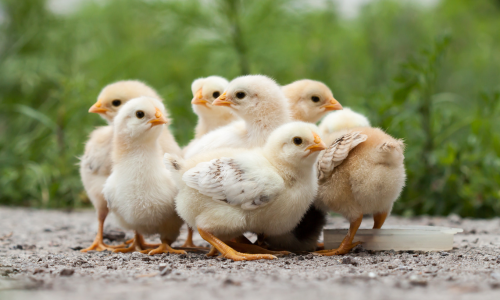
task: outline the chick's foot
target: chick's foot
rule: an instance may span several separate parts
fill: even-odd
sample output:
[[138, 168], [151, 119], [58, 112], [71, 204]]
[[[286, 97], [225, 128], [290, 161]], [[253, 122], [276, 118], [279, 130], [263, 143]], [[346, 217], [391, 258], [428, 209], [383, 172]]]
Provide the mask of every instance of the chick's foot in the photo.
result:
[[259, 246], [250, 244], [233, 242], [227, 242], [226, 244], [231, 247], [237, 251], [246, 253], [251, 254], [272, 254], [270, 255], [280, 256], [292, 254], [288, 251], [274, 251], [263, 248]]
[[167, 253], [178, 254], [186, 254], [186, 251], [182, 250], [177, 250], [170, 247], [167, 242], [163, 242], [160, 246], [155, 249], [151, 250], [144, 250], [140, 251], [141, 253], [146, 254], [152, 255], [159, 254]]
[[349, 245], [344, 246], [344, 244], [342, 244], [339, 248], [335, 249], [327, 250], [322, 250], [313, 252], [313, 254], [317, 255], [326, 256], [343, 255], [349, 253], [353, 248], [362, 243], [363, 242], [356, 242]]
[[198, 231], [202, 237], [221, 253], [224, 258], [230, 259], [235, 261], [252, 260], [268, 259], [270, 260], [278, 258], [274, 255], [266, 254], [251, 254], [241, 253], [233, 249], [212, 234], [198, 227]]

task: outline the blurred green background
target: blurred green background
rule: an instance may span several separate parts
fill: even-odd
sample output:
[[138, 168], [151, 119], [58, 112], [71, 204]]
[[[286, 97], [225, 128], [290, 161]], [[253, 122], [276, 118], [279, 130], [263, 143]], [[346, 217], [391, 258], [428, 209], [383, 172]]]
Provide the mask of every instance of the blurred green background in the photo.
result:
[[183, 1], [149, 0], [84, 1], [0, 0], [0, 204], [52, 208], [76, 208], [89, 205], [79, 179], [77, 163], [87, 136], [95, 126], [106, 124], [96, 115], [86, 113], [104, 85], [121, 79], [140, 79], [153, 86], [164, 98], [174, 120], [173, 129], [179, 143], [185, 145], [192, 138], [196, 117], [192, 112], [190, 84], [197, 77], [215, 74], [230, 78], [249, 73], [267, 74], [283, 85], [302, 78], [321, 80], [331, 87], [336, 98], [344, 105], [366, 114], [373, 124], [406, 141], [407, 187], [394, 209], [395, 213], [405, 215], [458, 213], [463, 216], [490, 217], [500, 214], [500, 107], [500, 0], [491, 0], [391, 1], [354, 1], [364, 3], [358, 10], [346, 11], [339, 1], [259, 0], [246, 1], [226, 0]]

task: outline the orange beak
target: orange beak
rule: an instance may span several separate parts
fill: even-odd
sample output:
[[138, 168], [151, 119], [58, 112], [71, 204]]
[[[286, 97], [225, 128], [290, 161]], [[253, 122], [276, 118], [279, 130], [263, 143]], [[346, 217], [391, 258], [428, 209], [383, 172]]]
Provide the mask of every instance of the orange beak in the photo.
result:
[[343, 108], [342, 106], [336, 99], [332, 98], [328, 101], [330, 102], [320, 107], [325, 109], [325, 111], [340, 110], [344, 109]]
[[210, 108], [207, 105], [208, 101], [204, 100], [202, 94], [202, 89], [199, 89], [196, 93], [194, 97], [191, 102], [192, 104], [197, 105], [203, 105], [208, 108]]
[[227, 99], [226, 92], [225, 92], [217, 98], [212, 104], [212, 105], [219, 106], [228, 106], [228, 107], [232, 105], [234, 103]]
[[149, 121], [152, 125], [150, 126], [154, 127], [152, 126], [162, 125], [168, 123], [168, 119], [164, 117], [160, 109], [156, 108], [155, 119]]
[[321, 140], [320, 136], [313, 132], [314, 138], [314, 144], [306, 148], [306, 150], [310, 150], [310, 152], [309, 154], [313, 152], [325, 150], [326, 148], [326, 144]]
[[89, 112], [90, 113], [105, 113], [109, 111], [107, 108], [102, 107], [102, 104], [100, 98], [95, 104], [90, 107]]

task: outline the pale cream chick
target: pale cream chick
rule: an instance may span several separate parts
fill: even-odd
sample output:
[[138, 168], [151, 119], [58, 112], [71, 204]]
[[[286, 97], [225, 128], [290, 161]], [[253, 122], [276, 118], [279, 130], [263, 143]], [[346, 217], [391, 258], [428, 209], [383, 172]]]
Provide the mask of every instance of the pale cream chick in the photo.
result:
[[114, 252], [124, 252], [140, 250], [144, 253], [154, 254], [165, 253], [185, 253], [185, 251], [172, 249], [169, 245], [177, 239], [183, 222], [176, 213], [174, 198], [177, 193], [177, 188], [171, 173], [162, 165], [163, 151], [159, 142], [164, 126], [168, 121], [163, 104], [157, 99], [149, 97], [140, 97], [127, 102], [117, 115], [114, 124], [113, 150], [112, 155], [113, 170], [104, 186], [103, 193], [108, 203], [108, 207], [116, 216], [121, 226], [127, 229], [134, 230], [139, 234], [160, 234], [161, 245], [153, 250], [145, 249], [141, 236], [136, 235], [133, 245], [127, 249], [118, 249]]
[[[213, 101], [223, 94], [229, 83], [225, 78], [217, 76], [211, 76], [204, 78], [199, 78], [193, 81], [191, 88], [193, 93], [192, 106], [193, 110], [198, 117], [198, 122], [195, 128], [195, 137], [183, 150], [184, 154], [199, 141], [200, 138], [209, 132], [226, 125], [238, 119], [236, 115], [232, 114], [229, 108], [221, 106], [212, 105]], [[188, 235], [183, 246], [186, 247], [195, 247], [192, 241], [193, 235], [193, 230], [188, 227]]]
[[289, 100], [293, 118], [296, 120], [313, 123], [317, 122], [328, 112], [334, 110], [342, 110], [342, 105], [335, 99], [331, 90], [324, 83], [317, 81], [307, 79], [303, 79], [294, 82], [282, 87], [282, 91]]
[[327, 144], [333, 143], [320, 157], [318, 161], [318, 172], [319, 184], [317, 204], [322, 206], [326, 209], [342, 214], [350, 223], [349, 232], [338, 249], [318, 251], [323, 255], [336, 255], [348, 253], [357, 243], [353, 243], [354, 237], [361, 223], [364, 214], [373, 214], [375, 230], [381, 228], [387, 216], [391, 212], [393, 204], [399, 196], [405, 184], [406, 176], [404, 164], [404, 143], [400, 140], [394, 138], [377, 128], [365, 127], [359, 127], [331, 133], [323, 136]]
[[[107, 204], [102, 193], [102, 189], [105, 181], [111, 173], [111, 157], [113, 132], [112, 125], [97, 128], [91, 133], [88, 141], [86, 142], [84, 155], [82, 156], [80, 166], [80, 174], [83, 185], [91, 202], [94, 206], [97, 212], [98, 222], [98, 231], [94, 241], [90, 247], [82, 250], [84, 252], [91, 250], [95, 250], [99, 251], [116, 248], [103, 243], [103, 226], [108, 213]], [[139, 81], [131, 80], [121, 81], [110, 84], [102, 89], [95, 104], [88, 111], [92, 113], [97, 113], [111, 125], [114, 118], [123, 105], [131, 99], [141, 96], [147, 96], [161, 99], [154, 89]], [[161, 141], [163, 151], [179, 155], [181, 151], [178, 145], [172, 135], [167, 129], [163, 131]]]
[[349, 108], [344, 108], [342, 111], [332, 112], [326, 116], [320, 124], [319, 128], [321, 135], [326, 135], [338, 131], [342, 130], [355, 128], [360, 127], [371, 127], [369, 120], [363, 115], [354, 111]]
[[212, 131], [205, 135], [185, 153], [185, 158], [189, 158], [201, 153], [212, 150], [222, 148], [251, 148], [263, 146], [271, 132], [281, 125], [291, 121], [291, 113], [289, 109], [288, 101], [277, 83], [272, 79], [262, 75], [249, 75], [239, 77], [231, 81], [225, 92], [211, 104], [218, 106], [225, 106], [242, 119], [242, 121], [236, 121], [228, 125]]
[[[201, 236], [213, 246], [211, 254], [215, 254], [215, 249], [228, 259], [239, 260], [274, 259], [273, 252], [253, 245], [243, 245], [228, 241], [241, 236], [246, 231], [272, 236], [286, 233], [295, 227], [311, 204], [316, 194], [317, 186], [315, 163], [318, 153], [326, 147], [317, 133], [317, 127], [312, 124], [300, 122], [292, 122], [277, 128], [270, 136], [264, 147], [252, 150], [238, 149], [221, 149], [200, 155], [181, 163], [170, 156], [165, 154], [165, 165], [174, 172], [179, 169], [178, 182], [180, 190], [176, 198], [176, 208], [180, 216], [193, 228], [197, 228]], [[254, 254], [241, 253], [228, 246], [228, 244], [243, 250]]]

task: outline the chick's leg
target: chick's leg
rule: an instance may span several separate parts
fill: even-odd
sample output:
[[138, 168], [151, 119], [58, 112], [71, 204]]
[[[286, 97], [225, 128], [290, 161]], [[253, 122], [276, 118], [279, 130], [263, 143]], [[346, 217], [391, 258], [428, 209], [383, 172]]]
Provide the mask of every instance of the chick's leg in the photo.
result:
[[182, 246], [180, 247], [196, 247], [194, 243], [193, 242], [193, 230], [192, 228], [188, 226], [188, 234], [186, 240]]
[[218, 250], [213, 246], [211, 246], [209, 253], [206, 254], [207, 257], [211, 257], [216, 256], [219, 254]]
[[162, 239], [162, 243], [156, 248], [152, 250], [148, 249], [148, 250], [139, 251], [142, 253], [152, 255], [165, 253], [180, 254], [186, 254], [186, 251], [182, 250], [177, 250], [170, 247], [170, 243], [168, 240], [164, 239]]
[[374, 223], [373, 229], [380, 229], [383, 225], [388, 215], [388, 212], [383, 212], [385, 213], [381, 213], [375, 214], [373, 215]]
[[339, 248], [330, 250], [323, 250], [314, 252], [314, 254], [322, 255], [326, 256], [341, 255], [346, 254], [352, 249], [356, 246], [362, 242], [360, 242], [352, 243], [356, 233], [360, 226], [362, 221], [363, 215], [360, 215], [356, 220], [350, 223], [350, 227], [346, 236], [343, 240]]
[[249, 260], [270, 259], [274, 259], [277, 257], [269, 254], [251, 254], [241, 253], [234, 250], [212, 234], [198, 227], [198, 231], [202, 237], [204, 239], [220, 252], [222, 256], [228, 259], [231, 259], [235, 261]]
[[103, 232], [104, 222], [106, 218], [107, 214], [107, 210], [104, 214], [104, 212], [99, 213], [98, 218], [98, 230], [95, 238], [93, 242], [88, 248], [80, 250], [82, 251], [80, 252], [86, 252], [94, 250], [95, 251], [102, 251], [106, 250], [113, 251], [111, 250], [118, 248], [126, 246], [124, 244], [115, 246], [105, 244], [103, 240]]

